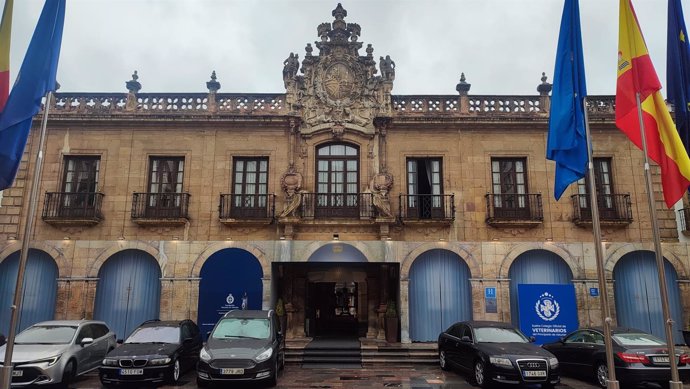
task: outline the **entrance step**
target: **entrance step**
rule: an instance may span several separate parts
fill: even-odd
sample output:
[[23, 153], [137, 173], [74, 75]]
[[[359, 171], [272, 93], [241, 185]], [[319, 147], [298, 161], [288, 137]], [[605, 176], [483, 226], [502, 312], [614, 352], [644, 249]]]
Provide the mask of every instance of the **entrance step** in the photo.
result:
[[286, 363], [292, 365], [300, 365], [304, 367], [323, 367], [340, 368], [390, 366], [408, 366], [421, 364], [428, 365], [438, 365], [437, 343], [414, 343], [410, 344], [392, 343], [394, 344], [364, 338], [360, 338], [361, 346], [350, 345], [346, 347], [341, 347], [313, 344], [307, 348], [310, 339], [287, 340], [285, 355]]

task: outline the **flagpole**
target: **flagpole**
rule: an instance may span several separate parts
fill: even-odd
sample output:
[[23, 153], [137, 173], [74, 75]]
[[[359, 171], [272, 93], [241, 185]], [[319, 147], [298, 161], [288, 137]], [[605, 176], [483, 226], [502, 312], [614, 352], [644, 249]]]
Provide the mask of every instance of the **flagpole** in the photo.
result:
[[4, 363], [0, 371], [0, 389], [9, 389], [11, 384], [12, 372], [12, 357], [16, 330], [18, 326], [19, 317], [21, 310], [25, 272], [28, 255], [30, 238], [33, 232], [33, 224], [37, 207], [40, 181], [43, 165], [43, 152], [46, 135], [46, 131], [49, 108], [52, 98], [52, 93], [50, 90], [45, 97], [45, 103], [40, 132], [38, 152], [36, 158], [36, 165], [33, 180], [29, 190], [29, 204], [26, 221], [24, 227], [16, 285], [14, 295], [13, 303], [11, 307], [12, 312], [10, 322], [10, 326], [5, 347]]
[[653, 197], [653, 191], [650, 166], [647, 147], [645, 130], [642, 113], [640, 93], [636, 91], [636, 100], [645, 164], [644, 162], [645, 177], [653, 234], [660, 291], [662, 303], [662, 310], [665, 323], [665, 330], [668, 349], [669, 363], [671, 370], [671, 380], [669, 383], [669, 389], [682, 389], [682, 383], [679, 379], [679, 374], [676, 360], [675, 347], [673, 336], [673, 320], [670, 313], [664, 262], [661, 246], [658, 222]]
[[608, 373], [607, 385], [607, 389], [619, 389], [619, 383], [616, 379], [611, 329], [612, 317], [611, 319], [603, 255], [603, 246], [595, 181], [594, 164], [593, 165], [591, 134], [588, 119], [587, 104], [587, 97], [583, 97], [583, 107], [585, 126], [586, 140], [588, 152], [588, 166], [587, 183], [589, 191], [590, 205], [595, 243], [595, 252], [598, 283], [599, 284], [604, 334], [606, 361]]

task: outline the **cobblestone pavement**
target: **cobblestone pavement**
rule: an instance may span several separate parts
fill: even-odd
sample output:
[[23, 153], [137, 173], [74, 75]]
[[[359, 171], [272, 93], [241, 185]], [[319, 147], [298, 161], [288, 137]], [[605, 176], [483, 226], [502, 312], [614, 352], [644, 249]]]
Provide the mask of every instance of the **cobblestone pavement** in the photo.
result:
[[[435, 366], [423, 366], [399, 368], [334, 369], [324, 368], [304, 369], [297, 366], [288, 365], [279, 378], [278, 389], [318, 389], [322, 388], [347, 389], [388, 388], [417, 389], [465, 389], [476, 388], [468, 383], [463, 375], [452, 372], [444, 372]], [[102, 389], [97, 373], [93, 372], [75, 382], [73, 388], [84, 389]], [[569, 378], [563, 378], [562, 383], [556, 388], [563, 389], [596, 389], [594, 385]], [[195, 372], [191, 371], [182, 377], [177, 388], [189, 389], [196, 388]], [[231, 388], [264, 388], [264, 385], [257, 385], [237, 384]], [[538, 389], [539, 385], [535, 385], [526, 389]], [[162, 385], [162, 389], [175, 387]], [[230, 386], [219, 386], [219, 388], [227, 388]], [[690, 389], [690, 385], [685, 386]]]

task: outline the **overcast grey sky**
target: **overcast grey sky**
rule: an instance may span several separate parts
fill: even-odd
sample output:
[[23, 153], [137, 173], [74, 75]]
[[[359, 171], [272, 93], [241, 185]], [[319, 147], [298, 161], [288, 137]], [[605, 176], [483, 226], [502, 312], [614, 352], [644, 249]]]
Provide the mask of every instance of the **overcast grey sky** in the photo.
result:
[[[339, 1], [329, 0], [68, 0], [58, 77], [62, 92], [123, 92], [133, 70], [138, 70], [143, 92], [205, 92], [211, 71], [215, 69], [222, 86], [220, 92], [284, 92], [282, 77], [283, 60], [293, 51], [303, 58], [305, 44], [317, 41], [316, 28], [321, 22], [332, 22], [331, 12]], [[563, 4], [563, 0], [343, 0], [342, 4], [348, 13], [345, 22], [358, 23], [363, 29], [359, 41], [374, 46], [374, 57], [390, 55], [397, 65], [393, 94], [453, 94], [462, 71], [472, 85], [471, 94], [535, 94], [542, 72], [546, 72], [550, 82], [554, 71], [554, 58]], [[618, 0], [580, 0], [581, 18], [588, 90], [590, 95], [615, 93], [618, 29]], [[667, 0], [632, 0], [659, 77], [665, 86]], [[11, 79], [16, 76], [44, 0], [15, 0], [11, 53]], [[690, 15], [690, 0], [682, 0], [686, 16]]]

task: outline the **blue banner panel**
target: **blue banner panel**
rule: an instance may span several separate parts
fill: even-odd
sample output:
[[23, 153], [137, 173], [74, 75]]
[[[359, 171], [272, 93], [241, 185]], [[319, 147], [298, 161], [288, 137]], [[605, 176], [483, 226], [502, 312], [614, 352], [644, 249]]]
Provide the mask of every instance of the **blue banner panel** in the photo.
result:
[[518, 307], [520, 314], [520, 329], [526, 336], [534, 336], [537, 344], [541, 344], [555, 341], [578, 328], [577, 306], [574, 286], [570, 284], [518, 284]]

